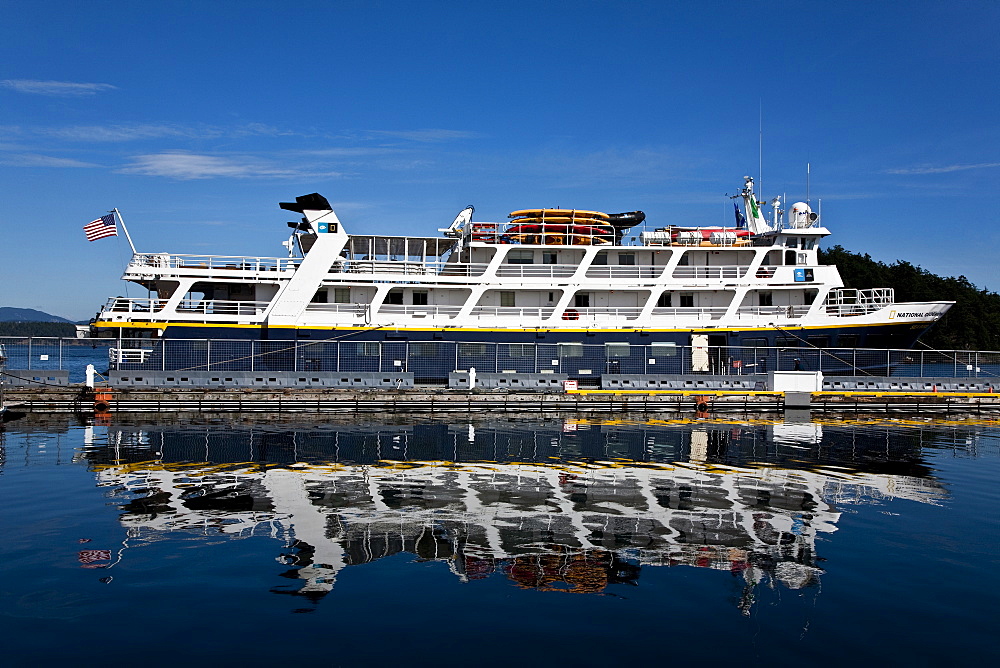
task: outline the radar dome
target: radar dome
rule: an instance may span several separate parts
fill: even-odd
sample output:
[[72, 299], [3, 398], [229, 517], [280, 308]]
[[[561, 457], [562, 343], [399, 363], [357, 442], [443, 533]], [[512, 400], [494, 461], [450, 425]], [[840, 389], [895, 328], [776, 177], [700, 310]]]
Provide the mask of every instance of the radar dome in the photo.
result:
[[804, 202], [796, 202], [791, 206], [789, 220], [791, 227], [796, 228], [806, 228], [811, 226], [818, 221], [818, 214], [812, 211], [809, 205]]

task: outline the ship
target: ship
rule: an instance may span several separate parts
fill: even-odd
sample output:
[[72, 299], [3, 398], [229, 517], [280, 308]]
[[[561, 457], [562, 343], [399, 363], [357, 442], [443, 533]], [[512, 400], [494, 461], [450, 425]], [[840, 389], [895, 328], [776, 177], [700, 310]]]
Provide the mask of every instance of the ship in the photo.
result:
[[244, 339], [260, 341], [356, 341], [358, 355], [378, 342], [449, 343], [468, 352], [485, 344], [509, 344], [512, 348], [552, 343], [571, 356], [573, 346], [642, 346], [651, 356], [682, 347], [701, 350], [723, 347], [908, 348], [953, 305], [953, 301], [897, 302], [892, 288], [855, 289], [846, 287], [836, 266], [819, 264], [819, 245], [830, 232], [807, 202], [796, 202], [785, 212], [781, 198], [760, 201], [748, 175], [733, 202], [735, 219], [731, 228], [651, 224], [641, 210], [616, 214], [584, 209], [519, 209], [500, 222], [477, 221], [471, 205], [430, 237], [350, 233], [324, 196], [314, 192], [278, 206], [297, 215], [281, 256], [259, 257], [135, 252], [121, 277], [149, 292], [146, 298], [110, 298], [91, 323], [96, 335], [127, 339]]

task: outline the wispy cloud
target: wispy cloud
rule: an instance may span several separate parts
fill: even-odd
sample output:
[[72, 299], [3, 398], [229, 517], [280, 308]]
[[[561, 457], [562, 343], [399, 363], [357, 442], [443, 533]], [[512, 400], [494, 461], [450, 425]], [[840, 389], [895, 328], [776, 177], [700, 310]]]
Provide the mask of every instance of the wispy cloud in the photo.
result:
[[124, 124], [73, 126], [58, 128], [41, 128], [34, 131], [37, 135], [73, 141], [88, 142], [122, 142], [147, 139], [164, 138], [181, 138], [208, 139], [228, 137], [273, 136], [292, 134], [264, 124], [254, 123], [233, 127], [209, 126], [184, 126], [172, 124]]
[[98, 167], [101, 165], [66, 158], [62, 158], [28, 153], [22, 154], [7, 155], [0, 159], [0, 164], [28, 167], [58, 167], [91, 168]]
[[134, 156], [131, 163], [117, 171], [124, 173], [166, 177], [181, 180], [220, 178], [309, 178], [342, 176], [338, 172], [311, 171], [283, 166], [267, 160], [252, 156], [235, 156], [227, 157], [199, 154], [181, 151], [168, 151], [159, 153]]
[[110, 84], [100, 83], [84, 83], [15, 79], [0, 80], [0, 86], [14, 90], [22, 93], [63, 97], [73, 97], [92, 96], [104, 91], [117, 89], [117, 87]]
[[437, 143], [462, 139], [469, 139], [481, 137], [479, 133], [461, 130], [435, 129], [421, 129], [419, 130], [389, 131], [371, 131], [371, 135], [389, 137], [424, 143]]
[[906, 175], [936, 174], [977, 169], [1000, 167], [1000, 162], [993, 162], [991, 163], [959, 164], [940, 166], [933, 166], [927, 165], [908, 168], [885, 169], [885, 173], [891, 174]]

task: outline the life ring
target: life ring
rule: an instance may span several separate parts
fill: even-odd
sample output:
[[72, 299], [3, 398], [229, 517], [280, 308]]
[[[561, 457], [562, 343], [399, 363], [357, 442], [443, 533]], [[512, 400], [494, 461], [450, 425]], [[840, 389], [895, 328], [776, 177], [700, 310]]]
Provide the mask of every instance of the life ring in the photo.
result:
[[579, 320], [580, 316], [579, 312], [574, 309], [566, 309], [562, 315], [562, 320], [572, 321]]

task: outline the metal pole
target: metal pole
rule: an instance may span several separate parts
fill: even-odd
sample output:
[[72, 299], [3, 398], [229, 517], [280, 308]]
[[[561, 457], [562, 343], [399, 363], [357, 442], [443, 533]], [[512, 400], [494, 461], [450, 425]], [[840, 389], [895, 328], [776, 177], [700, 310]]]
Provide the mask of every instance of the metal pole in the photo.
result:
[[132, 250], [133, 254], [138, 253], [136, 249], [121, 215], [117, 208], [113, 208], [113, 212], [117, 217], [121, 224], [122, 229], [129, 244]]
[[32, 354], [32, 344], [33, 338], [29, 336], [28, 343], [28, 370], [31, 370]]

